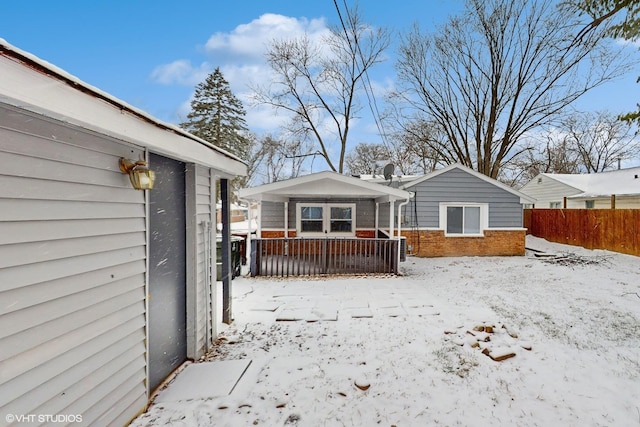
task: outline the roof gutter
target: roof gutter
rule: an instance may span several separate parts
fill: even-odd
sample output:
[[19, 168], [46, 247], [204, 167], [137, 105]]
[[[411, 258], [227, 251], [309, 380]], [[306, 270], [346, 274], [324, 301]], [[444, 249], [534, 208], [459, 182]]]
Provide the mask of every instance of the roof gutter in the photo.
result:
[[8, 43], [4, 39], [0, 38], [0, 55], [20, 63], [37, 72], [53, 78], [77, 90], [93, 97], [99, 99], [123, 112], [130, 114], [140, 119], [165, 131], [173, 133], [189, 139], [214, 150], [229, 158], [240, 162], [246, 165], [244, 161], [238, 157], [186, 131], [175, 125], [163, 122], [144, 112], [110, 95], [105, 92], [82, 81], [68, 73], [42, 60], [35, 56], [16, 48]]

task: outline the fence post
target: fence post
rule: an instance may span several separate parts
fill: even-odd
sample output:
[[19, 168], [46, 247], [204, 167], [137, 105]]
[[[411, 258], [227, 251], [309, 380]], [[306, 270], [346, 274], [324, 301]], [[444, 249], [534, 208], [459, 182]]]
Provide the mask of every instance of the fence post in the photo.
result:
[[258, 267], [260, 264], [258, 253], [258, 239], [251, 239], [250, 244], [251, 242], [250, 255], [250, 277], [254, 277], [259, 274]]
[[325, 239], [322, 239], [323, 244], [322, 245], [322, 256], [321, 260], [323, 268], [323, 274], [327, 274], [328, 267], [327, 244], [327, 238], [323, 238]]

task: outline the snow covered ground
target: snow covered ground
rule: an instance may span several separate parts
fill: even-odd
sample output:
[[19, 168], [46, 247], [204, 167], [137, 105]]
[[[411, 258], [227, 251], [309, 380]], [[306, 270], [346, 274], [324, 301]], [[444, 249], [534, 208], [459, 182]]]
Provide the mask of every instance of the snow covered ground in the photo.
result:
[[[134, 421], [133, 426], [394, 426], [640, 426], [640, 258], [555, 244], [529, 237], [527, 246], [553, 253], [570, 252], [601, 263], [593, 265], [554, 265], [530, 254], [526, 257], [410, 258], [403, 265], [405, 277], [356, 277], [276, 280], [237, 278], [233, 283], [235, 320], [208, 359], [216, 361], [242, 359], [251, 362], [242, 379], [228, 396], [188, 398], [196, 384], [179, 384], [180, 375], [149, 410]], [[490, 357], [514, 356], [497, 362]]]

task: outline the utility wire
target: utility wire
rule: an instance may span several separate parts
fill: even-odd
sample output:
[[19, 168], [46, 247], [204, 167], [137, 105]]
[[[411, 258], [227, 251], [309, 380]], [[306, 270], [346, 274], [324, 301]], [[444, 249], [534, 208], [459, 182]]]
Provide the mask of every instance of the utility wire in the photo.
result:
[[[369, 107], [380, 135], [382, 137], [384, 145], [388, 148], [389, 146], [386, 134], [380, 123], [380, 115], [370, 78], [369, 79], [368, 70], [365, 66], [364, 56], [358, 40], [357, 29], [353, 28], [352, 31], [355, 46], [352, 46], [350, 37], [338, 5], [337, 0], [334, 0], [334, 4], [342, 27], [348, 42], [351, 50], [355, 51], [359, 54], [362, 66], [364, 77], [364, 87], [367, 98], [369, 102]], [[343, 0], [346, 13], [350, 23], [352, 22], [349, 10], [345, 0]]]

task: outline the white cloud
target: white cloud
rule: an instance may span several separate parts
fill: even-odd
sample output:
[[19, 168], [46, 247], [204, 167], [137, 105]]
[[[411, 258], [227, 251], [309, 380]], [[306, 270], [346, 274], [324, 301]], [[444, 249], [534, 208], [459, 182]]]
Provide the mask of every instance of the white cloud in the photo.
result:
[[210, 64], [204, 63], [197, 67], [192, 66], [188, 60], [177, 60], [172, 63], [161, 65], [155, 68], [151, 75], [152, 80], [159, 83], [169, 85], [173, 84], [194, 86], [204, 80], [210, 72]]
[[[267, 84], [271, 79], [271, 70], [267, 64], [264, 55], [269, 44], [273, 39], [295, 38], [305, 34], [312, 40], [320, 40], [329, 30], [324, 18], [316, 19], [297, 18], [268, 13], [248, 23], [239, 25], [228, 33], [218, 32], [211, 36], [206, 43], [203, 51], [206, 57], [199, 65], [193, 65], [191, 60], [181, 59], [156, 67], [151, 74], [151, 79], [159, 84], [170, 85], [197, 86], [218, 66], [234, 93], [244, 104], [247, 111], [247, 121], [252, 129], [275, 131], [286, 117], [274, 116], [274, 112], [265, 107], [257, 108], [249, 105], [250, 88]], [[176, 110], [178, 115], [185, 116], [189, 110], [190, 100], [185, 100]]]
[[264, 54], [269, 43], [275, 39], [292, 38], [300, 36], [306, 33], [310, 38], [315, 39], [325, 34], [328, 30], [324, 19], [316, 19], [296, 18], [275, 14], [267, 13], [247, 24], [239, 25], [229, 33], [217, 33], [210, 37], [205, 46], [206, 52], [211, 55], [220, 55], [236, 57], [241, 57], [248, 61], [264, 62]]
[[[312, 43], [323, 47], [322, 41], [330, 31], [324, 18], [312, 19], [290, 17], [278, 14], [266, 13], [248, 23], [239, 25], [229, 32], [217, 32], [208, 39], [203, 49], [198, 50], [206, 56], [199, 65], [193, 65], [198, 59], [187, 60], [181, 59], [156, 67], [151, 76], [154, 81], [167, 85], [184, 85], [194, 87], [205, 80], [215, 67], [219, 67], [234, 93], [243, 103], [247, 114], [245, 118], [252, 131], [277, 133], [287, 120], [288, 114], [283, 111], [277, 115], [272, 108], [265, 106], [253, 106], [250, 101], [251, 87], [266, 87], [273, 81], [271, 69], [266, 62], [265, 53], [272, 40], [294, 39], [305, 35]], [[382, 95], [394, 84], [389, 80], [377, 83], [372, 80], [372, 88], [378, 100], [382, 99]], [[184, 118], [189, 111], [193, 92], [188, 100], [184, 100], [176, 109], [176, 114]], [[333, 127], [328, 123], [322, 123], [320, 127], [323, 134], [328, 140], [336, 139]], [[353, 131], [377, 132], [376, 128], [365, 128], [359, 119], [352, 122]], [[367, 97], [363, 93], [362, 103], [363, 113], [368, 115]]]

